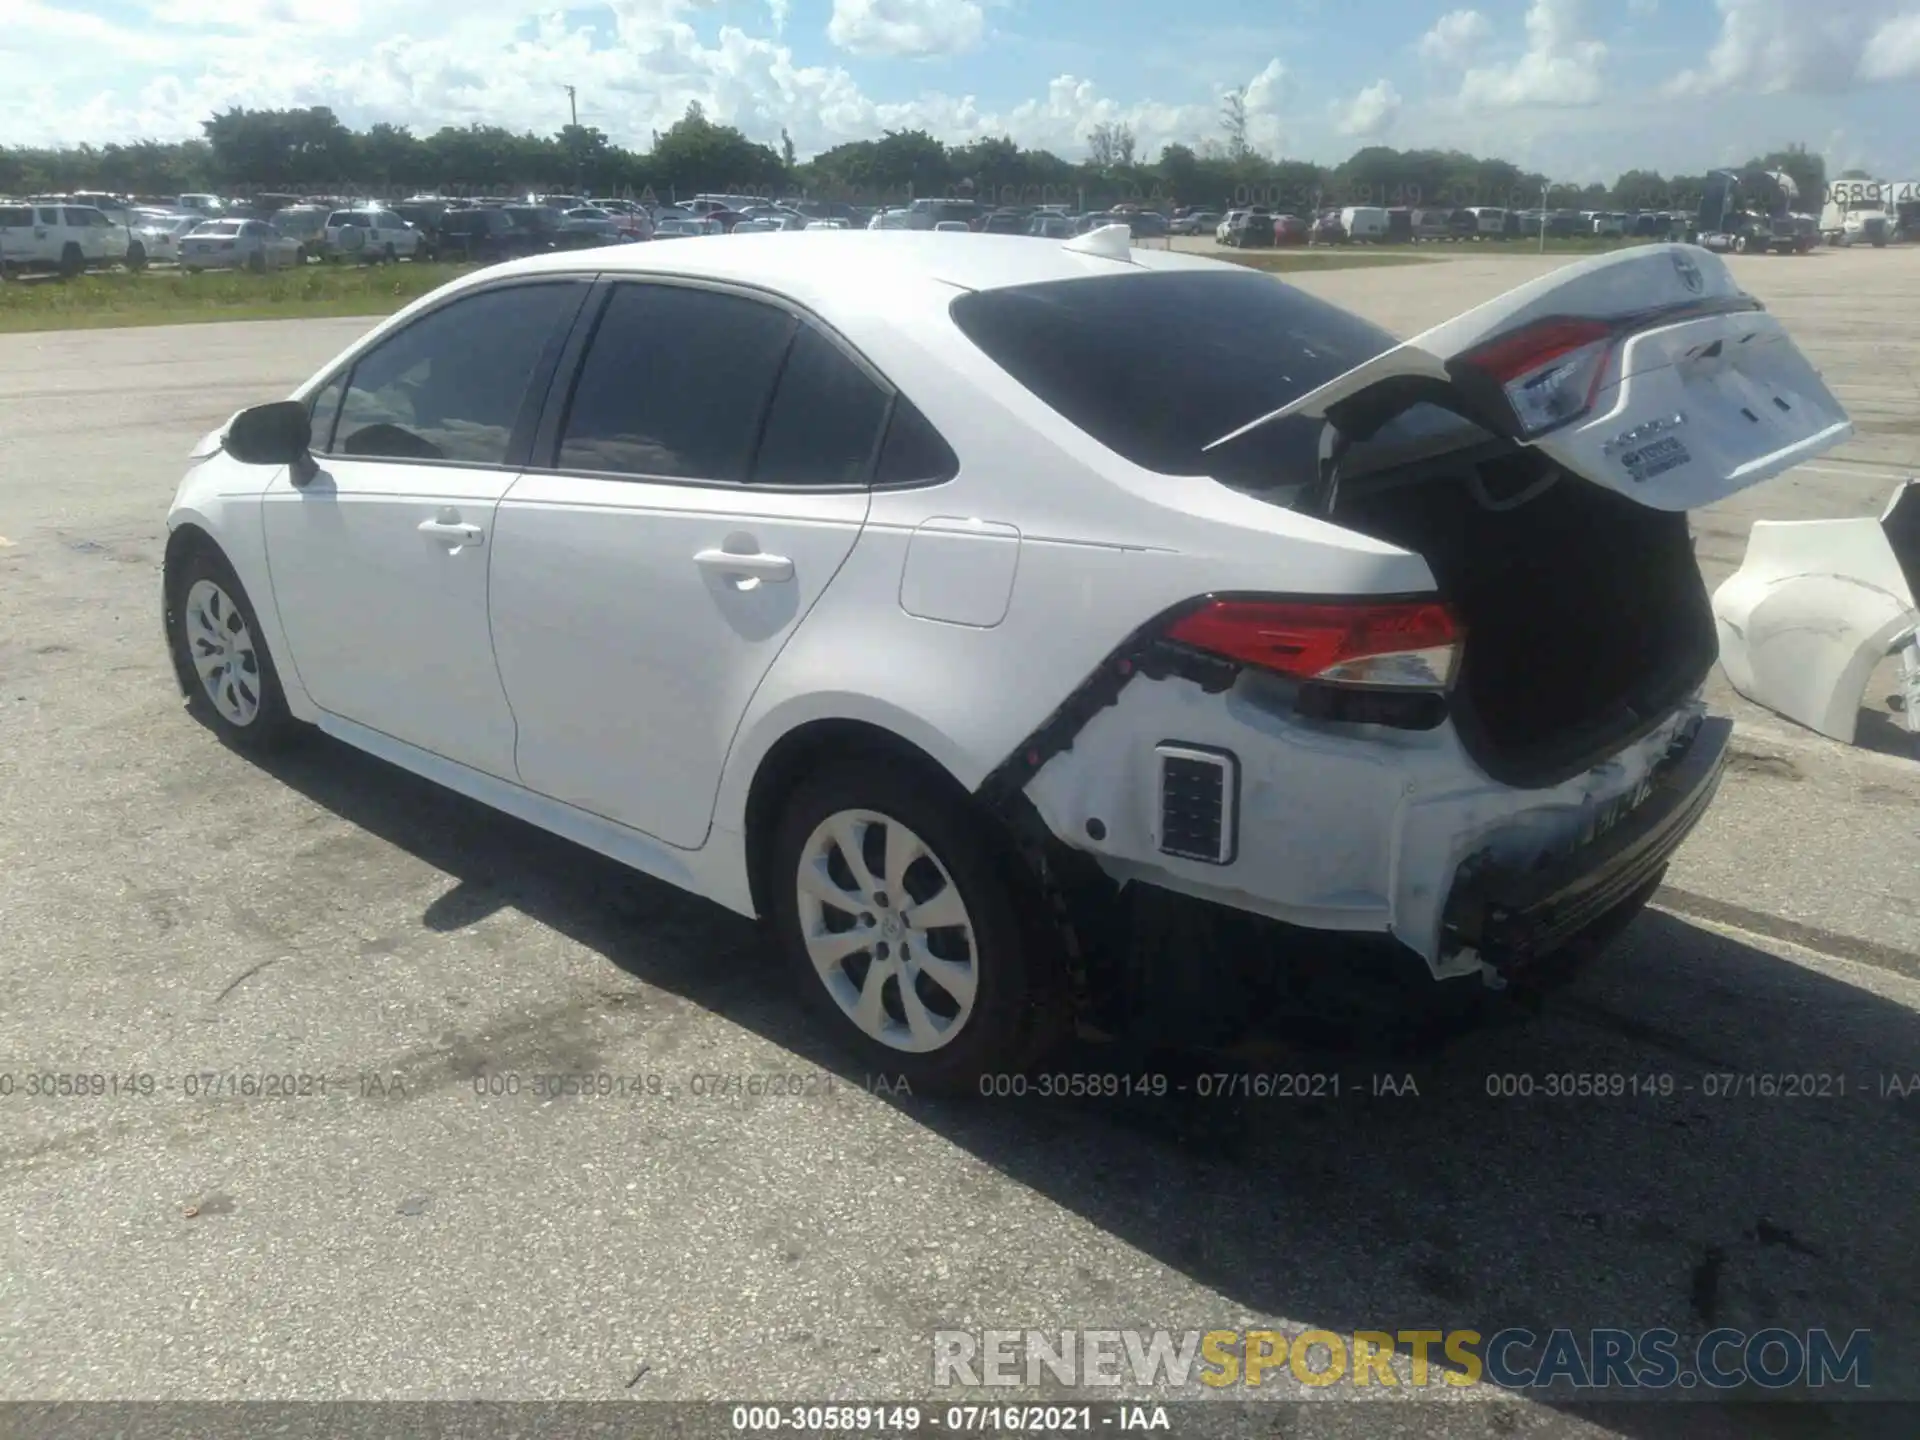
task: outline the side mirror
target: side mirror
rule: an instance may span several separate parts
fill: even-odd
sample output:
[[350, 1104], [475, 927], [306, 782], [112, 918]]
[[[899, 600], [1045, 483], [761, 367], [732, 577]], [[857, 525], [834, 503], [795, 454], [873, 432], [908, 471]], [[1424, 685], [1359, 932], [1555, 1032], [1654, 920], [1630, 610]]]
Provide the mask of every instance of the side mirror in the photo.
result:
[[244, 464], [287, 465], [293, 468], [295, 484], [303, 484], [315, 471], [310, 453], [311, 417], [304, 402], [288, 400], [259, 405], [241, 412], [229, 426], [224, 447], [229, 455]]

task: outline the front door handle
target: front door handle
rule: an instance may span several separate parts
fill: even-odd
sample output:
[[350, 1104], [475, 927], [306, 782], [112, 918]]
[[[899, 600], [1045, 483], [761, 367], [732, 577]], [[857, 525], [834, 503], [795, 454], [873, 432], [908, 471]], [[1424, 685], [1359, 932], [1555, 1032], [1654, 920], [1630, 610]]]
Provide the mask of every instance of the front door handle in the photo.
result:
[[483, 541], [484, 533], [480, 526], [447, 520], [429, 520], [420, 523], [417, 528], [419, 533], [438, 539], [452, 548], [480, 545]]
[[731, 576], [774, 583], [791, 581], [795, 572], [791, 558], [760, 552], [738, 552], [725, 549], [707, 549], [697, 553], [694, 559], [701, 567]]

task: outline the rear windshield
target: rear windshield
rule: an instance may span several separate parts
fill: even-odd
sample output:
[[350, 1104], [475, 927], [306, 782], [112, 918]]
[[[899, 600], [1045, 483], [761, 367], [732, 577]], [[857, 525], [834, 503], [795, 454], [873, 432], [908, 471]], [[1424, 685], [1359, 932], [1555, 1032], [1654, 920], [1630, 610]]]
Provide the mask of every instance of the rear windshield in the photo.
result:
[[1208, 475], [1249, 490], [1304, 483], [1314, 477], [1321, 423], [1298, 416], [1270, 424], [1215, 452], [1202, 447], [1395, 346], [1395, 337], [1365, 320], [1256, 271], [1228, 272], [1179, 272], [1066, 280], [977, 292], [955, 299], [950, 311], [958, 327], [995, 362], [1072, 424], [1137, 466], [1169, 475]]

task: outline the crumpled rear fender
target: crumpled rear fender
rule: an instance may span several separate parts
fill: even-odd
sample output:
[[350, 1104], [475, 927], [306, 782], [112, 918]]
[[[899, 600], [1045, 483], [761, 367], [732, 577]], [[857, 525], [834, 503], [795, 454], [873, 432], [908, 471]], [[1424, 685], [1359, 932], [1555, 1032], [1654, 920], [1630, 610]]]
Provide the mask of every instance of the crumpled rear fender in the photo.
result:
[[1723, 666], [1733, 687], [1743, 696], [1832, 739], [1853, 744], [1858, 715], [1873, 671], [1920, 623], [1912, 590], [1882, 519], [1869, 518], [1790, 522], [1756, 521], [1742, 568], [1719, 587], [1713, 598]]

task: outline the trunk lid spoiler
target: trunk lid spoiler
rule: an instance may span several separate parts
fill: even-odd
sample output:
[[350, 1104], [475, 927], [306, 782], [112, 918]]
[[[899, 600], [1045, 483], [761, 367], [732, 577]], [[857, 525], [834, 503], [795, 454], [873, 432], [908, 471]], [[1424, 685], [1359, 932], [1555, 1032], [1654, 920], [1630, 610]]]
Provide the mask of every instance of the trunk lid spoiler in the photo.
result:
[[1723, 259], [1693, 245], [1642, 245], [1566, 265], [1430, 329], [1207, 445], [1209, 451], [1269, 423], [1294, 415], [1327, 420], [1343, 441], [1361, 441], [1416, 404], [1434, 403], [1517, 443], [1536, 447], [1570, 471], [1656, 509], [1683, 510], [1706, 506], [1812, 458], [1852, 437], [1852, 423], [1809, 361], [1757, 299], [1742, 291]]

